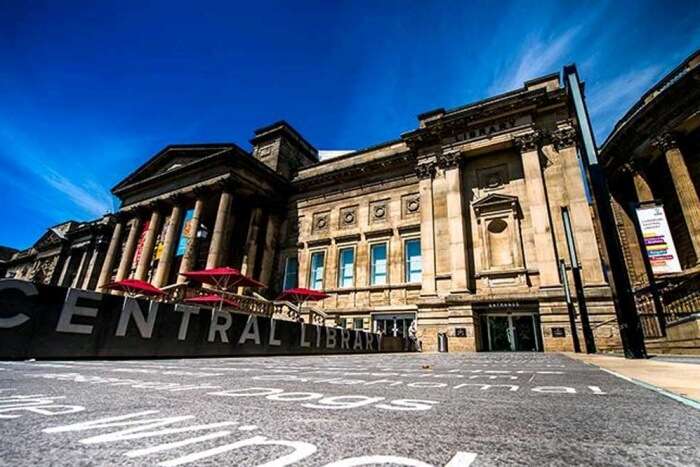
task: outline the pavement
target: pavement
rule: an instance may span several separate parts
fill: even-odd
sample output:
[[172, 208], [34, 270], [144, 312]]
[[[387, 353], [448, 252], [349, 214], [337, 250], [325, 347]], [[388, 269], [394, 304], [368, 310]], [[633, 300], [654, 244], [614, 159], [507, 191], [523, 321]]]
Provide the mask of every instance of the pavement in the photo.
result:
[[617, 356], [597, 354], [582, 354], [566, 353], [567, 356], [615, 373], [639, 382], [651, 385], [682, 397], [691, 399], [700, 406], [700, 366], [697, 358], [689, 357], [656, 357], [652, 359], [627, 359], [621, 356]]
[[41, 465], [262, 465], [268, 467], [290, 465], [341, 467], [364, 465], [450, 466], [517, 465], [700, 465], [700, 410], [565, 355], [534, 353], [452, 353], [448, 354], [390, 354], [173, 360], [0, 362], [0, 466]]

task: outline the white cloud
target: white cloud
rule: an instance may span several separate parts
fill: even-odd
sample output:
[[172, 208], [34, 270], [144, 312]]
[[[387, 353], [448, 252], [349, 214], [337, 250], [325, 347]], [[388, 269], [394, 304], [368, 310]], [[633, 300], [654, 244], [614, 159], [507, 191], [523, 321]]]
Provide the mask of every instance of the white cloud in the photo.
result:
[[583, 28], [579, 25], [571, 28], [558, 35], [544, 39], [537, 35], [531, 35], [525, 41], [518, 59], [511, 64], [504, 72], [500, 73], [500, 78], [493, 82], [489, 88], [489, 95], [496, 94], [522, 87], [524, 82], [547, 73], [558, 71], [558, 67], [566, 61], [573, 43]]
[[640, 69], [633, 70], [610, 79], [592, 83], [587, 90], [587, 101], [592, 124], [596, 132], [596, 136], [599, 144], [603, 142], [617, 121], [655, 82], [659, 80], [663, 71], [662, 67], [658, 65], [651, 65]]
[[84, 182], [83, 186], [79, 186], [53, 169], [46, 167], [44, 171], [40, 172], [41, 177], [52, 187], [69, 198], [74, 204], [90, 215], [97, 217], [101, 216], [110, 211], [112, 203], [111, 197], [105, 189], [95, 182], [89, 180]]

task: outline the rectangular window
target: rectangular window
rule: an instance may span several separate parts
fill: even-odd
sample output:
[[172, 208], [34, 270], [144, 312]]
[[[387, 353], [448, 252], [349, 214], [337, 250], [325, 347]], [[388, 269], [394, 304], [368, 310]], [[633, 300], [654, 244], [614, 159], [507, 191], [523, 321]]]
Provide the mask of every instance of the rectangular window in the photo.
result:
[[338, 326], [342, 328], [347, 328], [347, 319], [345, 318], [340, 318], [338, 321]]
[[286, 261], [285, 267], [285, 271], [283, 289], [287, 289], [296, 288], [298, 285], [298, 259], [295, 257], [288, 257]]
[[354, 248], [342, 248], [339, 252], [338, 286], [342, 288], [345, 287], [353, 287], [354, 283]]
[[375, 244], [370, 246], [371, 270], [371, 285], [383, 285], [387, 284], [387, 243], [381, 243], [379, 244]]
[[362, 318], [355, 318], [353, 321], [353, 328], [355, 329], [362, 330], [364, 327], [364, 319]]
[[409, 283], [420, 283], [422, 279], [422, 263], [420, 239], [411, 239], [405, 241], [404, 245], [405, 261], [405, 281]]
[[323, 288], [324, 271], [325, 253], [324, 251], [318, 251], [311, 254], [310, 271], [310, 288], [314, 290], [322, 290]]

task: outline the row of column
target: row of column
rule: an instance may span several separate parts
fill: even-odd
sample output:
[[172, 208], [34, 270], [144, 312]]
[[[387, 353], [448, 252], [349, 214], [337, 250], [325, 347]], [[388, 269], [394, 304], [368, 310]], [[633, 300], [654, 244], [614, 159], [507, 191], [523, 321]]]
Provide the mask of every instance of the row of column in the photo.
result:
[[[254, 207], [251, 213], [241, 270], [243, 274], [252, 275], [259, 249], [263, 254], [260, 280], [266, 284], [272, 274], [272, 265], [277, 241], [278, 219], [273, 215], [268, 216], [263, 246], [259, 248], [258, 241], [263, 215], [262, 208]], [[206, 269], [221, 266], [226, 260], [227, 247], [231, 244], [233, 225], [232, 205], [233, 199], [232, 192], [224, 188], [220, 195], [206, 262]], [[152, 282], [155, 287], [166, 286], [171, 273], [183, 220], [184, 209], [182, 205], [182, 198], [173, 198], [168, 225], [164, 234], [163, 249]], [[160, 210], [154, 206], [145, 235], [140, 257], [133, 275], [135, 279], [146, 280], [162, 217]], [[178, 272], [177, 283], [185, 282], [185, 278], [182, 274], [191, 270], [196, 262], [198, 233], [205, 204], [204, 198], [200, 195], [195, 202], [191, 220], [193, 231], [187, 243]], [[141, 216], [136, 216], [129, 221], [128, 234], [118, 266], [115, 281], [126, 279], [130, 273], [143, 223]], [[119, 220], [115, 226], [101, 270], [98, 282], [99, 291], [110, 281], [126, 225], [126, 220]]]
[[[656, 138], [652, 144], [663, 153], [679, 203], [690, 237], [696, 258], [700, 258], [700, 198], [694, 184], [684, 157], [679, 147], [678, 140], [669, 132]], [[654, 201], [655, 197], [649, 183], [642, 173], [636, 171], [633, 177], [634, 186], [639, 203]]]

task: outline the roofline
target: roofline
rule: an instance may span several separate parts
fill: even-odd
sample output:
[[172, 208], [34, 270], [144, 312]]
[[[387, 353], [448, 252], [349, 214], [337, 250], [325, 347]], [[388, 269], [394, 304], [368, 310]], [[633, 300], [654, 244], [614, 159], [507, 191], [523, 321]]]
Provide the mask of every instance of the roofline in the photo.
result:
[[664, 87], [676, 78], [688, 65], [692, 61], [700, 57], [700, 49], [697, 49], [687, 57], [677, 66], [663, 77], [643, 94], [630, 108], [616, 123], [612, 130], [600, 148], [601, 152], [608, 146], [617, 135], [621, 129], [625, 127], [645, 106], [655, 99], [645, 102], [649, 96], [658, 91], [663, 92], [665, 91]]

